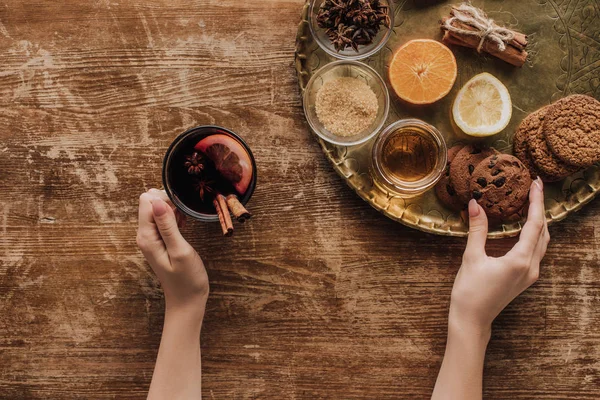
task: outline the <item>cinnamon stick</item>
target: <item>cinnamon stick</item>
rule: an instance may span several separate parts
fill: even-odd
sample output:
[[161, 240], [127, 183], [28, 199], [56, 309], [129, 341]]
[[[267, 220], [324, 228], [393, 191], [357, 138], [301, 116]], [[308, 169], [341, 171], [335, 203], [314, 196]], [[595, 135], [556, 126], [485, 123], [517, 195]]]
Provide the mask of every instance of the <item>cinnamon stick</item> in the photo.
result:
[[[519, 67], [523, 66], [526, 60], [528, 53], [525, 51], [520, 51], [510, 45], [506, 47], [505, 51], [500, 51], [495, 44], [486, 41], [482, 47], [482, 50], [512, 65]], [[460, 45], [461, 46], [476, 49], [479, 43], [479, 38], [472, 36], [455, 36], [452, 32], [446, 31], [442, 40], [446, 44]]]
[[[514, 36], [512, 40], [507, 43], [507, 44], [517, 48], [517, 49], [524, 50], [528, 43], [527, 36], [522, 33], [517, 31], [511, 30]], [[472, 31], [476, 32], [478, 29], [470, 25], [457, 20], [455, 20], [453, 25], [463, 29]], [[441, 21], [442, 25], [442, 29], [444, 29], [444, 26], [449, 17], [444, 17]], [[454, 10], [451, 10], [450, 14], [453, 16], [455, 15]], [[477, 44], [480, 42], [478, 40]]]
[[229, 208], [238, 222], [242, 223], [251, 218], [252, 214], [247, 210], [239, 200], [235, 194], [231, 194], [227, 196], [226, 200], [228, 208]]
[[231, 219], [230, 212], [227, 206], [224, 196], [218, 193], [213, 201], [213, 206], [214, 206], [218, 216], [224, 236], [231, 236], [233, 233], [233, 224]]
[[[497, 44], [486, 39], [482, 46], [482, 50], [498, 58], [515, 66], [521, 67], [525, 63], [528, 54], [525, 50], [527, 43], [527, 36], [519, 32], [511, 31], [514, 35], [513, 39], [506, 43], [506, 49], [503, 51], [499, 49]], [[481, 38], [477, 36], [464, 34], [448, 30], [445, 25], [449, 17], [446, 17], [441, 20], [441, 29], [445, 32], [442, 41], [446, 44], [458, 45], [470, 48], [478, 48]], [[477, 32], [478, 28], [454, 19], [452, 26], [465, 30]], [[454, 10], [452, 10], [450, 15], [454, 15]]]

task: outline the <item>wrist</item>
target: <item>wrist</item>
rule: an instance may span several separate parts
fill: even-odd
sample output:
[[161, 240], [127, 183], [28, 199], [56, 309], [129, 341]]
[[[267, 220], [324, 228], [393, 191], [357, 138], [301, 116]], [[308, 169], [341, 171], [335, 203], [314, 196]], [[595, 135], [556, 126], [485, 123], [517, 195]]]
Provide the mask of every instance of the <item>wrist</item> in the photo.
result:
[[185, 324], [192, 328], [196, 328], [200, 330], [205, 312], [206, 304], [206, 297], [184, 302], [171, 300], [166, 297], [165, 304], [165, 321], [169, 320], [176, 321], [177, 324]]
[[488, 324], [481, 325], [467, 320], [450, 317], [448, 323], [448, 336], [468, 340], [473, 343], [487, 346], [488, 343], [491, 337], [491, 324], [487, 325]]

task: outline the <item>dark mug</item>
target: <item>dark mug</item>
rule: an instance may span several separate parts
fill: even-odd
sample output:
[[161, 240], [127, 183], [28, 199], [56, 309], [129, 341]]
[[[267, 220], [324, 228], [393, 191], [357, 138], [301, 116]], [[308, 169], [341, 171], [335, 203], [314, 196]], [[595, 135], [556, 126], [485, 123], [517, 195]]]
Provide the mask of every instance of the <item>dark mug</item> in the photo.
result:
[[237, 134], [223, 127], [206, 125], [192, 128], [179, 135], [170, 145], [163, 160], [163, 171], [162, 175], [164, 188], [169, 198], [177, 208], [187, 215], [197, 220], [208, 222], [220, 220], [215, 210], [201, 201], [191, 185], [187, 170], [184, 164], [186, 155], [192, 154], [197, 143], [207, 137], [215, 135], [225, 135], [236, 141], [243, 147], [251, 161], [252, 176], [247, 188], [243, 194], [237, 192], [240, 202], [244, 205], [249, 201], [255, 189], [257, 176], [257, 167], [252, 152], [244, 140]]

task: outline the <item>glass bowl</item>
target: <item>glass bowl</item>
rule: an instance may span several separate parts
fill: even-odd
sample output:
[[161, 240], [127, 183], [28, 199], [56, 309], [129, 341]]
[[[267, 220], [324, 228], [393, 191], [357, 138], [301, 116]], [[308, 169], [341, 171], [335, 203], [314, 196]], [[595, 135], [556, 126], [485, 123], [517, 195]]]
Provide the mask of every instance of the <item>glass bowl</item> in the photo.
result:
[[[363, 63], [356, 61], [347, 61], [342, 60], [330, 63], [316, 71], [309, 81], [305, 89], [303, 99], [304, 111], [308, 122], [313, 131], [322, 139], [326, 141], [337, 145], [348, 146], [361, 144], [367, 141], [379, 132], [383, 126], [388, 116], [390, 101], [388, 90], [381, 76], [372, 68]], [[318, 118], [315, 107], [317, 94], [319, 90], [326, 82], [339, 77], [350, 77], [362, 79], [371, 89], [376, 95], [378, 102], [378, 109], [377, 114], [373, 122], [369, 127], [355, 135], [346, 137], [336, 135], [327, 130]]]
[[[444, 173], [447, 163], [447, 146], [443, 135], [433, 126], [417, 119], [404, 119], [395, 122], [384, 129], [374, 142], [371, 157], [371, 170], [377, 184], [386, 190], [406, 198], [415, 197], [430, 189], [437, 183]], [[393, 171], [386, 162], [386, 154], [391, 154], [390, 147], [401, 150], [395, 152], [395, 161], [402, 160], [402, 172], [405, 177], [400, 177], [398, 173]], [[416, 166], [429, 170], [425, 174], [422, 170], [415, 174]], [[430, 143], [430, 149], [423, 143]], [[396, 164], [396, 170], [400, 165]]]
[[[358, 52], [351, 48], [347, 48], [338, 52], [325, 32], [325, 29], [319, 27], [317, 21], [317, 15], [320, 7], [324, 0], [312, 0], [310, 5], [308, 17], [309, 26], [312, 36], [320, 47], [327, 53], [333, 57], [345, 60], [360, 60], [368, 57], [379, 51], [388, 41], [393, 30], [381, 24], [380, 30], [374, 38], [372, 43], [368, 45], [358, 45]], [[387, 5], [389, 8], [390, 28], [394, 26], [394, 15], [393, 2], [389, 0], [382, 0], [381, 3]]]
[[184, 154], [194, 147], [198, 141], [208, 136], [219, 134], [226, 135], [234, 139], [241, 144], [248, 154], [252, 164], [252, 178], [247, 190], [239, 199], [242, 204], [246, 205], [252, 196], [256, 187], [257, 171], [256, 163], [251, 150], [244, 140], [238, 135], [232, 131], [222, 127], [207, 125], [192, 128], [179, 135], [171, 144], [168, 149], [163, 160], [163, 167], [162, 176], [164, 188], [166, 193], [175, 206], [185, 214], [197, 220], [207, 222], [218, 222], [219, 218], [215, 211], [214, 213], [201, 212], [193, 208], [193, 201], [186, 196], [185, 191], [178, 182], [178, 174], [186, 173], [181, 168], [181, 160]]

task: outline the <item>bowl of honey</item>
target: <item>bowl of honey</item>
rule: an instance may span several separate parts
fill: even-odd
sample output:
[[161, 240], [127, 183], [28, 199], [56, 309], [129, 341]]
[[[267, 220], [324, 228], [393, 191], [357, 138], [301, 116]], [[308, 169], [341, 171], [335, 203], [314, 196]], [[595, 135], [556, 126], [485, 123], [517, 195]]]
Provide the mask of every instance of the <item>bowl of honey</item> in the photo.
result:
[[402, 197], [414, 197], [420, 195], [434, 186], [442, 176], [447, 162], [447, 146], [441, 133], [433, 126], [417, 119], [404, 119], [391, 124], [381, 132], [373, 144], [371, 156], [371, 168], [375, 183], [387, 192]]

